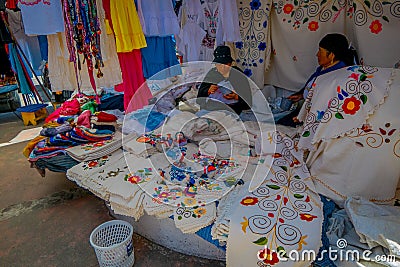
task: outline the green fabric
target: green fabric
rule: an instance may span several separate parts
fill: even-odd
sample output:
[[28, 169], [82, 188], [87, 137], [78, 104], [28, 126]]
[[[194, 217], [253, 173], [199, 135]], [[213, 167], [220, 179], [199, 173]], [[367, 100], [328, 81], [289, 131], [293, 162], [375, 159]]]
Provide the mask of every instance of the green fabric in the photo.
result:
[[95, 101], [91, 101], [86, 103], [81, 107], [82, 112], [83, 111], [88, 110], [90, 110], [93, 115], [97, 110], [97, 103], [93, 102]]

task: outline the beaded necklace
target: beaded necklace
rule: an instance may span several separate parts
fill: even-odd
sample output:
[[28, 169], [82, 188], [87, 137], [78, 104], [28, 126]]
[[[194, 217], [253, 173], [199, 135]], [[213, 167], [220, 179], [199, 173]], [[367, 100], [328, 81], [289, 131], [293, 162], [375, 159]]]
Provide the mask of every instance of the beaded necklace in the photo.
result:
[[[81, 70], [81, 64], [80, 55], [83, 56], [82, 64], [86, 63], [88, 71], [90, 82], [93, 89], [96, 94], [96, 101], [99, 102], [99, 98], [97, 95], [96, 85], [93, 75], [93, 68], [97, 69], [97, 77], [100, 78], [104, 76], [100, 69], [104, 66], [101, 53], [100, 44], [100, 35], [101, 33], [99, 20], [97, 14], [96, 0], [63, 0], [63, 9], [65, 25], [65, 32], [67, 41], [67, 45], [70, 56], [70, 62], [74, 63], [76, 77], [78, 88], [78, 93], [81, 94], [80, 85], [78, 74]], [[94, 59], [95, 63], [93, 66], [93, 60]]]

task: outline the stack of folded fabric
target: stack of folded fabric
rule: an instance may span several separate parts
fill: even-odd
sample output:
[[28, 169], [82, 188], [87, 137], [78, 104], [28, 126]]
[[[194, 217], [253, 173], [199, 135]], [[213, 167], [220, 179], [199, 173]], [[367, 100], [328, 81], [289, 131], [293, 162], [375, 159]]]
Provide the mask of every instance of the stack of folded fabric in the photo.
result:
[[216, 208], [215, 201], [206, 205], [202, 205], [190, 207], [186, 207], [180, 206], [175, 208], [174, 214], [174, 218], [175, 226], [179, 229], [184, 233], [194, 233], [203, 228], [213, 223], [216, 217]]
[[112, 139], [97, 142], [93, 143], [84, 144], [77, 146], [71, 147], [67, 149], [67, 153], [74, 159], [78, 161], [85, 161], [90, 160], [97, 159], [110, 154], [121, 147], [122, 147], [122, 142], [128, 142], [137, 136], [131, 135], [124, 136], [120, 132], [116, 132]]
[[115, 131], [117, 126], [117, 119], [118, 119], [115, 115], [102, 111], [100, 111], [93, 116], [91, 117], [90, 122], [92, 124], [92, 128], [98, 129], [101, 130], [108, 130]]
[[66, 135], [73, 140], [81, 143], [96, 142], [103, 141], [111, 139], [113, 136], [114, 132], [109, 130], [104, 130], [92, 129], [82, 126], [76, 126], [72, 131], [67, 133]]
[[[78, 164], [67, 171], [67, 176], [69, 180], [76, 182], [80, 186], [87, 189], [93, 193], [97, 196], [105, 200], [109, 200], [109, 194], [108, 187], [111, 182], [107, 181], [108, 179], [113, 180], [119, 174], [126, 172], [127, 170], [122, 149], [119, 149], [110, 155], [106, 156], [93, 160], [85, 161]], [[117, 165], [120, 164], [125, 165], [125, 167]]]

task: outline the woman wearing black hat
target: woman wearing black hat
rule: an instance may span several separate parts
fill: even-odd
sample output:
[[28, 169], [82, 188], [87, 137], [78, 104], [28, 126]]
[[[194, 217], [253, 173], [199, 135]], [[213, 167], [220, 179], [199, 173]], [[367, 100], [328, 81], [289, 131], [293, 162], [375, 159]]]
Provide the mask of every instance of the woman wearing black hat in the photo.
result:
[[252, 97], [250, 87], [247, 78], [238, 67], [232, 65], [233, 59], [231, 56], [230, 48], [227, 46], [218, 46], [214, 52], [214, 59], [215, 67], [210, 70], [205, 77], [199, 88], [197, 102], [203, 110], [218, 110], [231, 109], [239, 114], [243, 111], [241, 110], [249, 109], [252, 103]]
[[[354, 51], [349, 46], [347, 39], [344, 35], [336, 33], [327, 34], [327, 35], [320, 40], [318, 51], [316, 55], [318, 59], [319, 66], [307, 81], [302, 89], [288, 97], [286, 97], [294, 102], [298, 102], [306, 97], [310, 88], [311, 88], [318, 76], [322, 75], [347, 66], [354, 65], [357, 59]], [[299, 107], [291, 113], [276, 122], [280, 124], [294, 127], [298, 123], [297, 118], [300, 108]]]

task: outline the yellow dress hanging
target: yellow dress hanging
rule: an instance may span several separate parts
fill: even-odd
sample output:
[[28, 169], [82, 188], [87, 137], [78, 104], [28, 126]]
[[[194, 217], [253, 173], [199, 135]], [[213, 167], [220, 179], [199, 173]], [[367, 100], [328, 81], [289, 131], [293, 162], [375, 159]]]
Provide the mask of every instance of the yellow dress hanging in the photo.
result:
[[130, 52], [135, 49], [139, 49], [147, 46], [140, 22], [137, 12], [135, 4], [133, 0], [110, 0], [110, 6], [111, 16], [116, 40], [116, 44], [117, 52]]

